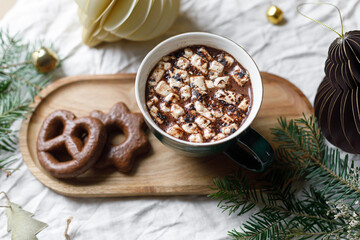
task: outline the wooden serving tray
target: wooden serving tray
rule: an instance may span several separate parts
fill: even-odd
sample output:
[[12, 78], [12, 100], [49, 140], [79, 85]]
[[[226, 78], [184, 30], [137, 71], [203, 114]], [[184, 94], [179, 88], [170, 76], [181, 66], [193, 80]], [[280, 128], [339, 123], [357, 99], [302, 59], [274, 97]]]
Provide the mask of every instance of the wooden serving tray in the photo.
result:
[[[122, 174], [111, 168], [104, 170], [91, 170], [76, 179], [66, 180], [60, 180], [53, 177], [42, 168], [38, 161], [36, 151], [36, 141], [41, 124], [47, 115], [58, 109], [65, 109], [73, 112], [79, 117], [88, 115], [91, 111], [96, 109], [107, 112], [115, 102], [124, 101], [131, 110], [139, 112], [134, 95], [134, 84], [135, 74], [116, 74], [114, 75], [103, 75], [81, 76], [63, 78], [52, 83], [41, 92], [42, 99], [37, 98], [33, 104], [34, 112], [27, 120], [23, 121], [20, 132], [20, 146], [23, 158], [32, 174], [43, 184], [59, 194], [76, 197], [104, 197], [158, 195], [188, 195], [192, 194], [203, 195], [211, 193], [212, 181], [215, 177], [227, 175], [239, 167], [223, 155], [205, 158], [190, 158], [182, 156], [163, 145], [151, 133], [147, 133], [152, 146], [151, 154], [137, 160], [133, 171], [129, 174]], [[264, 99], [259, 113], [252, 126], [270, 141], [270, 128], [277, 126], [277, 117], [282, 116], [289, 118], [301, 117], [302, 113], [309, 114], [313, 112], [312, 106], [299, 89], [283, 78], [267, 73], [262, 73], [264, 88]]]

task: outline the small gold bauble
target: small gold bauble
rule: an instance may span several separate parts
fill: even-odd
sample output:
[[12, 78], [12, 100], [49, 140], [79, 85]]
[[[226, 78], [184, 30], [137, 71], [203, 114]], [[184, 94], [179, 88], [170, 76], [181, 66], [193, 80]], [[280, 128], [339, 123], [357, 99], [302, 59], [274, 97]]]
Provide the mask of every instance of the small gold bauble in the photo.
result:
[[267, 13], [267, 17], [270, 22], [274, 24], [280, 24], [283, 20], [283, 13], [281, 9], [276, 6], [272, 5], [268, 10]]
[[50, 49], [45, 47], [41, 47], [40, 49], [33, 52], [32, 55], [32, 62], [39, 73], [46, 73], [50, 72], [56, 68], [59, 62], [58, 56]]

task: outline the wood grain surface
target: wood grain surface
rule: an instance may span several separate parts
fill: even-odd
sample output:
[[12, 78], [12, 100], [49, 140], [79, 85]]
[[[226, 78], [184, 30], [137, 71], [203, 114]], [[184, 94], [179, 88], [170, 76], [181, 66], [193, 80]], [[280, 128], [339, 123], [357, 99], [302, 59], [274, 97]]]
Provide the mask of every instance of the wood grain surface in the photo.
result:
[[[136, 161], [135, 167], [130, 174], [122, 174], [111, 168], [104, 170], [91, 170], [76, 179], [68, 180], [59, 180], [48, 174], [39, 164], [36, 152], [36, 140], [41, 125], [46, 116], [57, 109], [64, 109], [74, 112], [78, 117], [85, 116], [95, 109], [107, 112], [115, 102], [124, 101], [131, 110], [139, 112], [134, 95], [134, 84], [135, 74], [116, 74], [114, 75], [101, 75], [69, 77], [58, 80], [46, 87], [41, 93], [42, 98], [37, 98], [33, 105], [35, 111], [27, 120], [23, 121], [20, 132], [20, 146], [23, 158], [32, 174], [43, 184], [59, 194], [76, 197], [105, 197], [128, 196], [163, 195], [203, 195], [211, 193], [212, 180], [216, 177], [225, 175], [237, 170], [238, 166], [222, 155], [205, 158], [190, 158], [182, 156], [161, 144], [151, 133], [147, 133], [152, 146], [150, 154]], [[290, 119], [300, 117], [304, 112], [307, 116], [313, 112], [312, 106], [300, 90], [283, 78], [267, 73], [262, 73], [264, 88], [264, 100], [259, 113], [252, 126], [270, 141], [270, 128], [277, 126], [277, 117], [284, 116]]]

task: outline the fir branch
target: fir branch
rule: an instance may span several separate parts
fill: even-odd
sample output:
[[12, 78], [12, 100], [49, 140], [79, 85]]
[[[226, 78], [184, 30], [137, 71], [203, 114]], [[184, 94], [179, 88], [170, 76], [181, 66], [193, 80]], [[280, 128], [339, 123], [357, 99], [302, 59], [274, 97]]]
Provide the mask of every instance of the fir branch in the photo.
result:
[[27, 43], [17, 37], [10, 36], [6, 30], [0, 30], [0, 157], [0, 169], [7, 168], [9, 164], [16, 160], [11, 156], [18, 151], [18, 146], [17, 131], [11, 127], [15, 121], [20, 119], [24, 119], [30, 114], [32, 110], [29, 106], [35, 96], [37, 96], [41, 90], [51, 79], [49, 75], [39, 74], [31, 63], [31, 55], [33, 51], [40, 47], [38, 45]]
[[[283, 117], [279, 119], [279, 127], [271, 130], [275, 141], [279, 144], [276, 153], [276, 158], [272, 166], [263, 174], [256, 179], [250, 180], [239, 169], [238, 173], [222, 178], [218, 178], [213, 181], [217, 191], [209, 197], [220, 199], [218, 206], [231, 214], [235, 213], [241, 215], [256, 207], [260, 207], [239, 230], [233, 230], [228, 234], [234, 239], [307, 239], [311, 238], [318, 239], [335, 239], [339, 238], [356, 239], [360, 238], [360, 206], [359, 202], [360, 196], [360, 169], [354, 167], [354, 162], [349, 160], [348, 156], [341, 158], [338, 150], [331, 149], [326, 146], [317, 122], [313, 115], [307, 119], [304, 115], [302, 119], [286, 121]], [[309, 187], [301, 192], [293, 186], [301, 179], [308, 181]]]
[[[344, 190], [352, 192], [356, 194], [360, 194], [360, 189], [353, 185], [347, 180], [351, 169], [347, 156], [343, 159], [341, 159], [339, 151], [326, 147], [322, 139], [320, 130], [315, 121], [315, 117], [304, 118], [294, 121], [291, 119], [287, 125], [286, 119], [280, 119], [279, 122], [280, 128], [276, 129], [272, 129], [272, 134], [275, 136], [273, 141], [281, 143], [279, 147], [280, 151], [280, 158], [285, 158], [288, 163], [295, 160], [299, 162], [307, 163], [307, 166], [302, 173], [308, 181], [323, 183], [328, 195], [335, 197], [342, 196]], [[351, 194], [346, 195], [350, 198], [355, 197]], [[283, 155], [284, 151], [289, 155]], [[329, 177], [332, 181], [329, 182]]]
[[12, 68], [15, 67], [22, 66], [26, 64], [31, 64], [31, 61], [27, 61], [25, 62], [24, 62], [12, 64], [0, 66], [0, 69]]
[[257, 214], [257, 216], [253, 216], [244, 224], [242, 228], [241, 227], [242, 232], [235, 230], [229, 232], [229, 237], [230, 235], [233, 239], [244, 240], [267, 239], [274, 239], [273, 236], [283, 236], [287, 234], [283, 226], [286, 225], [286, 221], [287, 215], [275, 215], [261, 214]]
[[[27, 100], [29, 99], [24, 99], [20, 90], [16, 92], [12, 92], [7, 94], [3, 97], [0, 100], [1, 100], [0, 111], [0, 126], [10, 126], [16, 120], [20, 118], [24, 118], [30, 111], [29, 105], [30, 101]], [[7, 129], [6, 127], [4, 128]]]

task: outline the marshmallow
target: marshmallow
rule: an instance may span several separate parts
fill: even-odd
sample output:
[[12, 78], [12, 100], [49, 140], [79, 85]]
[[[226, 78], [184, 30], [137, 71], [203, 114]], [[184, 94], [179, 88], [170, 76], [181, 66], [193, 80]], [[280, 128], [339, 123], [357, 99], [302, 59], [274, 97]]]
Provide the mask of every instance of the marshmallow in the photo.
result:
[[148, 81], [148, 84], [151, 86], [155, 86], [160, 81], [163, 76], [165, 72], [164, 68], [161, 67], [157, 67], [152, 73]]
[[154, 96], [150, 98], [147, 102], [147, 105], [149, 109], [152, 105], [153, 105], [157, 103], [159, 100], [156, 96]]
[[211, 127], [206, 127], [204, 130], [204, 137], [205, 139], [209, 139], [215, 136], [215, 130]]
[[180, 123], [185, 123], [186, 121], [185, 120], [185, 116], [181, 116], [179, 117], [177, 122]]
[[199, 89], [197, 90], [205, 91], [207, 90], [205, 84], [205, 77], [203, 76], [192, 76], [194, 77], [190, 77], [190, 82], [194, 89]]
[[214, 120], [215, 120], [212, 114], [200, 101], [196, 101], [194, 105], [195, 106], [195, 110], [201, 115], [213, 121]]
[[222, 108], [220, 106], [219, 108], [213, 109], [212, 108], [211, 112], [215, 118], [219, 118], [223, 116]]
[[234, 123], [228, 126], [227, 126], [221, 128], [221, 132], [228, 135], [235, 132], [238, 128], [237, 124]]
[[160, 81], [156, 87], [155, 86], [155, 91], [159, 94], [165, 97], [172, 92], [172, 90], [170, 86], [164, 81]]
[[197, 133], [199, 134], [191, 134], [188, 139], [190, 142], [198, 143], [202, 143], [203, 142], [203, 138], [201, 134]]
[[228, 114], [224, 114], [221, 118], [221, 119], [224, 123], [229, 124], [233, 122], [234, 121], [233, 118], [231, 118]]
[[236, 65], [231, 73], [231, 75], [234, 79], [240, 86], [244, 86], [249, 80], [249, 78], [247, 72], [243, 72], [241, 68], [237, 65]]
[[191, 64], [200, 71], [204, 74], [207, 74], [208, 70], [207, 69], [208, 64], [206, 60], [198, 55], [199, 54], [195, 54], [191, 56], [190, 61], [191, 59]]
[[170, 61], [171, 59], [171, 57], [169, 56], [166, 56], [162, 57], [162, 60], [165, 61]]
[[175, 103], [178, 101], [179, 101], [180, 97], [176, 94], [175, 93], [171, 93], [167, 95], [164, 99], [166, 102], [170, 102]]
[[228, 82], [229, 78], [229, 76], [225, 76], [223, 77], [217, 77], [214, 82], [214, 86], [218, 88], [225, 88]]
[[191, 97], [191, 88], [187, 85], [185, 86], [180, 89], [181, 98], [186, 101], [187, 100]]
[[183, 57], [180, 57], [176, 63], [176, 66], [181, 69], [185, 69], [184, 70], [188, 68], [190, 64], [190, 61], [187, 59]]
[[189, 81], [189, 76], [187, 71], [175, 68], [174, 67], [173, 71], [170, 71], [170, 78], [172, 78], [183, 83], [188, 83]]
[[184, 56], [189, 59], [193, 56], [193, 51], [189, 48], [185, 48], [184, 51]]
[[224, 66], [220, 63], [216, 61], [212, 61], [209, 67], [209, 78], [212, 80], [216, 78], [223, 72]]
[[226, 54], [221, 54], [218, 59], [219, 62], [225, 66], [231, 67], [230, 66], [234, 63], [234, 60], [230, 55]]
[[185, 123], [187, 124], [183, 124], [182, 127], [184, 131], [190, 134], [197, 133], [199, 132], [199, 130], [196, 124], [194, 123]]
[[166, 132], [174, 137], [179, 138], [181, 138], [182, 137], [184, 132], [180, 126], [176, 124], [173, 125], [169, 128], [168, 128]]
[[215, 73], [219, 74], [223, 72], [224, 67], [225, 66], [220, 63], [214, 60], [214, 61], [211, 62], [209, 68], [209, 70]]
[[156, 106], [152, 106], [150, 109], [150, 111], [149, 111], [151, 116], [160, 124], [162, 124], [164, 121], [163, 120], [165, 117], [160, 114], [162, 113], [160, 113], [158, 108]]
[[173, 104], [171, 107], [171, 113], [173, 117], [177, 119], [181, 116], [185, 114], [185, 112], [183, 108], [177, 104]]
[[192, 96], [191, 95], [191, 100], [195, 101], [196, 100], [202, 101], [203, 99], [202, 97], [208, 94], [207, 93], [206, 91], [198, 90], [194, 90], [194, 88], [191, 92]]
[[168, 70], [171, 69], [172, 65], [170, 62], [168, 62], [160, 61], [158, 65], [158, 67], [164, 69], [164, 70]]
[[210, 71], [209, 74], [209, 79], [213, 81], [215, 79], [219, 76], [219, 74], [215, 72]]
[[248, 100], [245, 98], [241, 101], [241, 102], [238, 107], [241, 111], [246, 112], [248, 110], [249, 104]]
[[228, 90], [217, 90], [213, 96], [219, 100], [226, 102], [226, 103], [235, 105], [239, 100], [242, 96], [241, 94], [238, 94], [232, 91]]
[[215, 88], [214, 87], [214, 82], [211, 80], [205, 80], [206, 87], [209, 89]]
[[169, 78], [168, 80], [170, 87], [174, 88], [177, 89], [175, 88], [180, 88], [186, 85], [181, 81], [173, 78]]
[[225, 135], [226, 134], [220, 133], [218, 134], [214, 137], [213, 138], [211, 141], [212, 142], [214, 142], [225, 138], [227, 136]]
[[160, 108], [162, 112], [166, 113], [171, 111], [170, 107], [168, 103], [163, 102], [161, 103], [160, 104]]
[[234, 60], [230, 55], [226, 54], [225, 53], [224, 59], [225, 57], [226, 65], [227, 66], [231, 66], [234, 62]]
[[211, 122], [211, 121], [204, 117], [200, 116], [198, 116], [197, 118], [196, 116], [195, 122], [199, 127], [203, 129], [207, 127]]
[[194, 115], [198, 114], [197, 113], [195, 109], [195, 107], [193, 103], [191, 101], [189, 104], [188, 102], [185, 106], [185, 109], [190, 113]]
[[198, 49], [198, 53], [199, 55], [203, 55], [203, 57], [209, 61], [212, 59], [211, 55], [209, 54], [207, 50], [203, 47], [202, 47]]
[[161, 59], [166, 62], [167, 62], [171, 60], [176, 59], [175, 56], [165, 56]]

